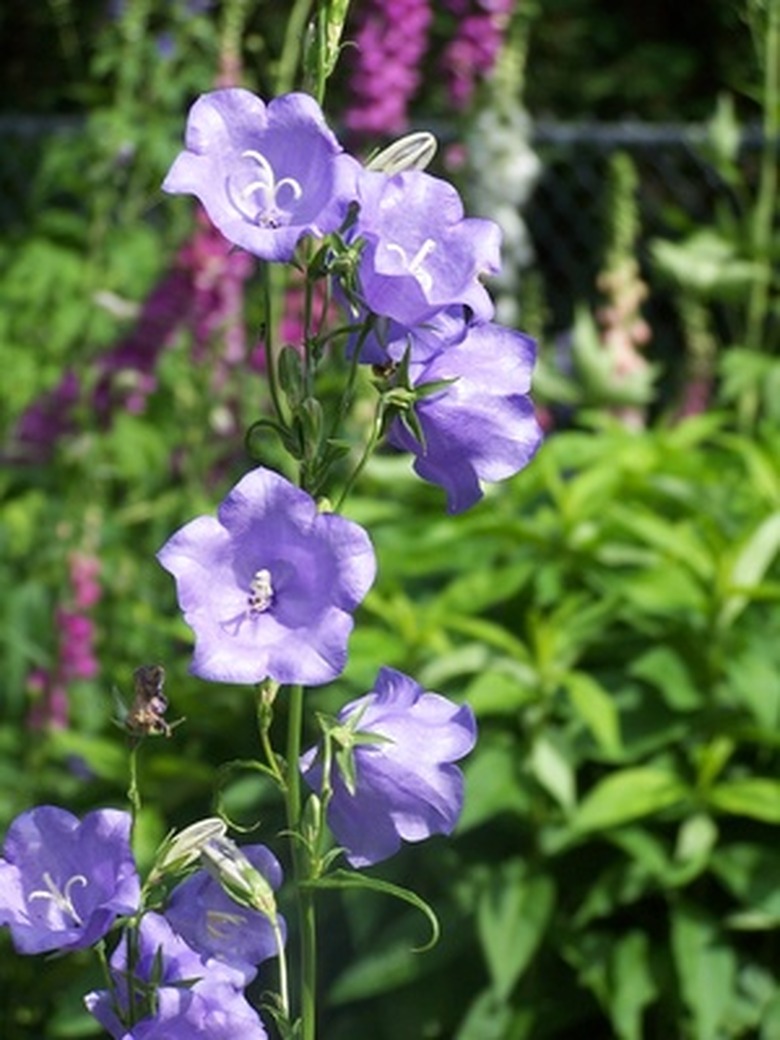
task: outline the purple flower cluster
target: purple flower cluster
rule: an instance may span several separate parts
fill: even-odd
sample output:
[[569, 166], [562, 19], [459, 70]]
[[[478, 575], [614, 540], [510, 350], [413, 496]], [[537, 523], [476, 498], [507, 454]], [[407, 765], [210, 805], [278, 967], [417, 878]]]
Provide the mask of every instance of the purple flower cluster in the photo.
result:
[[100, 669], [95, 654], [96, 626], [90, 612], [102, 596], [99, 580], [100, 562], [92, 553], [74, 552], [68, 557], [70, 596], [56, 608], [55, 619], [58, 635], [58, 651], [56, 664], [52, 670], [35, 669], [28, 678], [28, 689], [32, 702], [27, 722], [31, 729], [66, 728], [68, 721], [68, 687], [74, 681], [94, 678]]
[[359, 6], [354, 33], [357, 50], [351, 65], [348, 91], [350, 103], [344, 114], [344, 124], [359, 135], [389, 135], [404, 131], [408, 121], [408, 106], [421, 81], [420, 64], [428, 47], [428, 33], [432, 18], [430, 0], [369, 0]]
[[[151, 1037], [169, 1040], [229, 1040], [238, 1036], [252, 1040], [266, 1040], [267, 1034], [259, 1017], [244, 995], [244, 989], [256, 978], [258, 965], [280, 953], [268, 919], [262, 913], [244, 908], [228, 896], [219, 883], [201, 868], [173, 889], [164, 913], [145, 913], [138, 930], [134, 962], [128, 971], [128, 943], [119, 941], [110, 964], [115, 991], [99, 990], [86, 995], [86, 1006], [115, 1040], [144, 1040]], [[273, 888], [281, 885], [282, 871], [275, 857], [264, 846], [248, 846], [242, 851]], [[136, 1023], [130, 1031], [127, 1025], [128, 1019]], [[280, 920], [280, 934], [284, 935], [284, 922]]]
[[[174, 340], [179, 329], [188, 328], [193, 339], [193, 359], [196, 363], [213, 362], [212, 385], [218, 392], [226, 383], [228, 372], [246, 359], [247, 350], [243, 311], [243, 286], [256, 265], [248, 253], [235, 250], [201, 213], [196, 231], [182, 246], [171, 269], [166, 272], [142, 304], [130, 331], [95, 360], [95, 380], [87, 403], [90, 411], [106, 426], [117, 411], [143, 414], [157, 385], [156, 371], [161, 354]], [[79, 403], [85, 403], [83, 389], [75, 372], [67, 371], [56, 387], [40, 396], [23, 413], [14, 432], [13, 461], [44, 462], [51, 456], [59, 439], [77, 430], [76, 411]], [[125, 312], [126, 302], [104, 293], [99, 299], [107, 308]], [[212, 347], [218, 336], [223, 340], [216, 359]]]
[[[199, 98], [189, 116], [185, 150], [176, 159], [163, 187], [168, 191], [196, 194], [226, 238], [267, 261], [290, 260], [300, 240], [348, 227], [349, 241], [360, 250], [353, 318], [375, 320], [374, 333], [359, 355], [362, 362], [397, 364], [407, 352], [417, 411], [417, 427], [400, 416], [390, 434], [391, 441], [412, 451], [417, 472], [445, 488], [451, 513], [466, 509], [482, 496], [480, 481], [500, 480], [520, 470], [531, 459], [542, 437], [528, 397], [535, 350], [530, 338], [491, 323], [495, 307], [480, 278], [500, 270], [500, 230], [494, 221], [465, 217], [460, 197], [452, 185], [417, 169], [389, 174], [363, 168], [341, 150], [312, 98], [294, 93], [265, 104], [244, 89], [223, 89]], [[425, 385], [445, 380], [429, 398]], [[356, 207], [357, 220], [340, 225]]]
[[444, 50], [441, 65], [451, 102], [457, 108], [462, 109], [467, 107], [471, 101], [478, 81], [488, 75], [494, 67], [514, 4], [514, 0], [446, 0], [447, 5], [458, 19], [456, 33]]
[[[103, 939], [122, 917], [135, 936], [123, 932], [111, 958], [112, 989], [90, 992], [85, 999], [88, 1009], [115, 1040], [233, 1040], [237, 1035], [248, 1040], [267, 1040], [266, 1029], [243, 993], [261, 963], [279, 954], [285, 931], [284, 919], [249, 909], [228, 897], [220, 884], [201, 868], [173, 889], [166, 913], [140, 912], [141, 887], [130, 845], [131, 815], [111, 808], [90, 812], [81, 820], [56, 806], [40, 806], [19, 815], [8, 829], [0, 862], [0, 926], [9, 927], [16, 950], [25, 954], [82, 949]], [[282, 883], [282, 871], [274, 856], [264, 846], [249, 846], [237, 853], [270, 892]]]

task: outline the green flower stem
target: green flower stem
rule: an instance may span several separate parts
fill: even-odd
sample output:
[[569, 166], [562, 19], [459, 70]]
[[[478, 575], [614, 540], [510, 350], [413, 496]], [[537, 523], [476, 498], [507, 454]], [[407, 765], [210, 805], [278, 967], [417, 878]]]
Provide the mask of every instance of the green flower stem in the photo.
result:
[[380, 397], [378, 401], [370, 434], [360, 458], [348, 479], [336, 504], [334, 511], [339, 512], [358, 478], [372, 454], [381, 436], [384, 423], [385, 411], [384, 400]]
[[277, 300], [282, 290], [276, 276], [278, 272], [268, 263], [263, 263], [261, 267], [261, 276], [263, 292], [264, 322], [264, 344], [269, 392], [277, 419], [286, 428], [287, 424], [278, 384], [276, 350], [274, 345], [277, 316]]
[[780, 133], [780, 0], [769, 0], [764, 51], [763, 138], [758, 191], [753, 216], [752, 240], [755, 260], [760, 268], [760, 275], [752, 281], [749, 303], [746, 339], [747, 348], [758, 351], [765, 349], [764, 336], [772, 274], [771, 251], [777, 201], [777, 150]]
[[287, 22], [285, 37], [279, 61], [276, 79], [276, 96], [287, 93], [294, 88], [296, 74], [303, 49], [304, 37], [307, 24], [314, 0], [296, 0]]
[[316, 1030], [316, 922], [314, 893], [303, 884], [310, 878], [310, 855], [299, 835], [302, 808], [301, 803], [301, 777], [298, 765], [301, 752], [304, 690], [302, 686], [296, 685], [289, 688], [289, 710], [287, 744], [287, 770], [286, 803], [288, 827], [291, 833], [292, 855], [300, 935], [300, 992], [301, 1040], [315, 1040]]
[[129, 756], [129, 765], [130, 779], [127, 794], [128, 800], [130, 804], [131, 818], [131, 840], [134, 833], [138, 816], [141, 810], [141, 801], [140, 790], [138, 782], [138, 752], [140, 745], [138, 742], [134, 741], [131, 746]]

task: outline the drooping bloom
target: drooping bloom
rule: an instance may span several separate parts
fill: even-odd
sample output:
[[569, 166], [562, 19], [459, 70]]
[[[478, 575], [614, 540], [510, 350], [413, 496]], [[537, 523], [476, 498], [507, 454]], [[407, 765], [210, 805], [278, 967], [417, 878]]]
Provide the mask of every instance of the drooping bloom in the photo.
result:
[[214, 224], [228, 240], [267, 261], [288, 261], [292, 258], [299, 240], [306, 235], [320, 237], [339, 228], [354, 197], [358, 163], [343, 152], [313, 97], [296, 92], [273, 99], [268, 105], [244, 88], [225, 88], [201, 96], [191, 108], [186, 129], [185, 150], [178, 155], [163, 184], [164, 192], [193, 194], [199, 198]]
[[191, 672], [212, 681], [253, 684], [267, 677], [284, 684], [320, 685], [338, 677], [346, 663], [348, 637], [354, 624], [351, 615], [372, 584], [377, 564], [369, 537], [360, 526], [340, 516], [318, 512], [314, 499], [278, 474], [260, 467], [245, 475], [220, 505], [217, 517], [203, 516], [191, 521], [171, 537], [157, 555], [163, 567], [175, 576], [180, 607], [197, 637]]
[[416, 402], [415, 410], [424, 438], [423, 444], [397, 419], [390, 428], [389, 439], [395, 446], [412, 452], [416, 457], [414, 469], [422, 478], [442, 486], [446, 492], [449, 512], [458, 513], [470, 507], [482, 496], [480, 481], [495, 482], [515, 474], [529, 462], [541, 443], [541, 431], [528, 395], [535, 356], [535, 341], [521, 333], [492, 323], [470, 327], [465, 339], [436, 353], [426, 362], [411, 366], [410, 373], [415, 386], [447, 380], [452, 382]]
[[135, 913], [139, 905], [140, 885], [130, 846], [131, 815], [123, 811], [106, 809], [90, 812], [81, 820], [66, 810], [53, 806], [40, 806], [19, 815], [11, 824], [4, 843], [4, 856], [0, 860], [0, 924], [9, 926], [16, 950], [27, 954], [87, 947], [106, 934], [118, 916]]
[[[201, 1037], [210, 1040], [241, 1036], [251, 1040], [266, 1040], [267, 1035], [257, 1015], [243, 995], [243, 988], [248, 980], [243, 973], [224, 963], [204, 957], [190, 947], [171, 927], [164, 917], [157, 913], [146, 913], [141, 921], [136, 942], [129, 945], [137, 954], [129, 972], [134, 984], [129, 986], [128, 969], [128, 942], [120, 941], [110, 961], [114, 990], [91, 991], [85, 998], [86, 1007], [115, 1040], [138, 1040], [145, 1037], [188, 1040]], [[136, 1021], [131, 1030], [124, 1023], [129, 1017]], [[131, 993], [134, 1003], [131, 1016], [129, 1004]]]
[[[353, 867], [372, 865], [396, 853], [402, 841], [417, 842], [437, 833], [450, 834], [457, 821], [463, 804], [463, 776], [455, 763], [472, 749], [477, 734], [473, 713], [467, 705], [458, 706], [437, 693], [425, 692], [413, 679], [389, 667], [380, 669], [372, 692], [346, 706], [338, 716], [340, 741], [353, 752], [354, 782], [346, 779], [338, 767], [331, 774], [333, 793], [327, 812], [329, 826]], [[301, 757], [302, 774], [313, 789], [318, 790], [322, 780], [322, 762], [314, 748]]]
[[491, 220], [465, 217], [462, 202], [454, 185], [421, 171], [413, 170], [389, 176], [378, 172], [364, 171], [359, 182], [359, 215], [353, 234], [366, 240], [358, 271], [363, 299], [370, 310], [408, 327], [420, 325], [443, 309], [457, 305], [468, 307], [477, 322], [489, 321], [493, 314], [493, 304], [487, 291], [479, 280], [480, 275], [497, 273], [500, 267], [500, 230]]
[[[254, 967], [279, 953], [271, 921], [267, 915], [240, 905], [227, 894], [220, 883], [205, 870], [201, 868], [173, 889], [164, 914], [178, 935], [205, 957], [213, 957], [245, 972], [249, 981], [254, 974]], [[262, 845], [242, 846], [241, 851], [268, 883], [271, 889], [278, 889], [282, 881], [281, 865], [270, 851]], [[284, 934], [284, 920], [279, 918], [280, 930]]]

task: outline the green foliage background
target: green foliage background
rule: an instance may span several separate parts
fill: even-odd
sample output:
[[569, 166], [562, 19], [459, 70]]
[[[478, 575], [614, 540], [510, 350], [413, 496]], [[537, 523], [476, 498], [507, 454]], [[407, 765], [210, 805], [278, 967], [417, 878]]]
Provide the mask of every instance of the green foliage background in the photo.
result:
[[[385, 453], [371, 462], [348, 513], [370, 529], [379, 559], [379, 580], [359, 614], [344, 680], [310, 696], [325, 711], [368, 689], [381, 663], [400, 667], [429, 687], [471, 702], [480, 722], [480, 743], [466, 764], [467, 806], [456, 837], [406, 849], [376, 872], [421, 893], [441, 915], [444, 939], [431, 954], [414, 954], [425, 921], [374, 895], [325, 896], [322, 921], [323, 1038], [345, 1040], [360, 1036], [493, 1040], [598, 1037], [704, 1040], [779, 1038], [780, 812], [780, 430], [776, 408], [746, 427], [732, 406], [683, 422], [630, 432], [600, 413], [582, 413], [575, 428], [552, 434], [532, 466], [462, 517], [447, 518], [440, 494], [412, 478], [407, 460]], [[77, 811], [123, 802], [128, 780], [125, 740], [113, 723], [113, 687], [127, 695], [134, 667], [164, 661], [174, 717], [186, 718], [171, 740], [150, 742], [142, 754], [141, 860], [165, 832], [211, 810], [215, 784], [230, 811], [270, 843], [283, 825], [271, 793], [255, 773], [221, 772], [222, 763], [254, 756], [253, 704], [247, 690], [208, 685], [187, 675], [190, 637], [154, 554], [173, 529], [214, 505], [252, 461], [236, 438], [223, 437], [207, 364], [194, 364], [186, 329], [163, 355], [147, 412], [117, 415], [107, 429], [87, 413], [45, 466], [4, 464], [0, 475], [0, 825], [37, 802], [52, 801]], [[50, 41], [63, 90], [46, 67], [26, 86], [18, 60], [6, 65], [6, 107], [84, 116], [75, 129], [25, 143], [30, 171], [0, 244], [0, 427], [8, 439], [22, 410], [70, 366], [94, 380], [94, 358], [128, 331], [132, 322], [94, 304], [97, 291], [142, 303], [192, 228], [192, 208], [183, 200], [161, 200], [158, 185], [179, 145], [186, 105], [213, 82], [225, 10], [185, 16], [177, 5], [151, 11], [153, 34], [107, 18], [100, 4], [4, 7], [5, 25], [32, 25]], [[613, 114], [627, 56], [621, 16], [602, 5], [558, 1], [540, 7], [530, 54], [530, 103], [568, 115]], [[86, 544], [100, 556], [104, 595], [97, 612], [101, 674], [71, 689], [71, 729], [42, 734], [27, 728], [29, 670], [51, 664], [57, 651], [54, 613], [65, 585], [68, 551]], [[0, 937], [0, 1008], [6, 1040], [97, 1036], [80, 1003], [83, 992], [100, 983], [88, 958], [21, 959]], [[700, 61], [683, 32], [644, 52], [633, 111], [698, 116], [705, 111], [710, 79], [682, 112], [676, 86], [696, 83]], [[710, 4], [708, 45], [728, 86], [745, 82], [751, 57], [746, 41], [726, 47], [742, 9]], [[246, 10], [245, 60], [249, 85], [268, 88], [264, 61], [278, 49], [279, 31], [268, 2]], [[223, 391], [246, 427], [264, 407], [264, 380], [241, 373]], [[565, 107], [552, 58], [556, 39], [582, 66], [581, 110]], [[164, 57], [158, 46], [162, 31], [175, 34], [174, 56]], [[260, 314], [249, 283], [248, 325], [257, 328]], [[610, 64], [582, 53], [584, 35]], [[671, 89], [658, 94], [659, 54]], [[336, 80], [335, 114], [345, 88]]]

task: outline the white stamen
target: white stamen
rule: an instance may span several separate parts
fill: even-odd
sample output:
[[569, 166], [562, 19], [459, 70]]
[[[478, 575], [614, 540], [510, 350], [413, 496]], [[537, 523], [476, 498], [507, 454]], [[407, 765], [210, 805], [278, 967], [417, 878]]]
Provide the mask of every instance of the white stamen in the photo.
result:
[[280, 204], [280, 194], [285, 189], [289, 189], [292, 195], [291, 206], [303, 196], [303, 190], [299, 181], [292, 177], [284, 177], [277, 181], [272, 165], [260, 151], [250, 149], [243, 152], [241, 158], [250, 160], [258, 165], [260, 176], [236, 192], [235, 178], [228, 177], [226, 187], [228, 196], [232, 204], [245, 219], [262, 227], [278, 228], [290, 217], [290, 209]]
[[264, 568], [258, 570], [254, 575], [250, 585], [248, 599], [249, 613], [255, 615], [264, 612], [271, 606], [274, 595], [270, 571]]
[[37, 890], [30, 893], [28, 898], [30, 902], [36, 899], [51, 900], [62, 913], [70, 915], [76, 924], [80, 926], [84, 923], [72, 903], [71, 889], [76, 883], [86, 888], [88, 884], [87, 877], [79, 874], [71, 876], [65, 885], [64, 890], [60, 890], [48, 871], [44, 871], [43, 878], [46, 885], [46, 890]]
[[431, 290], [433, 283], [433, 277], [421, 267], [427, 258], [436, 248], [435, 240], [427, 238], [413, 258], [409, 260], [403, 247], [392, 242], [386, 246], [387, 251], [397, 253], [408, 272], [415, 277], [426, 292]]

